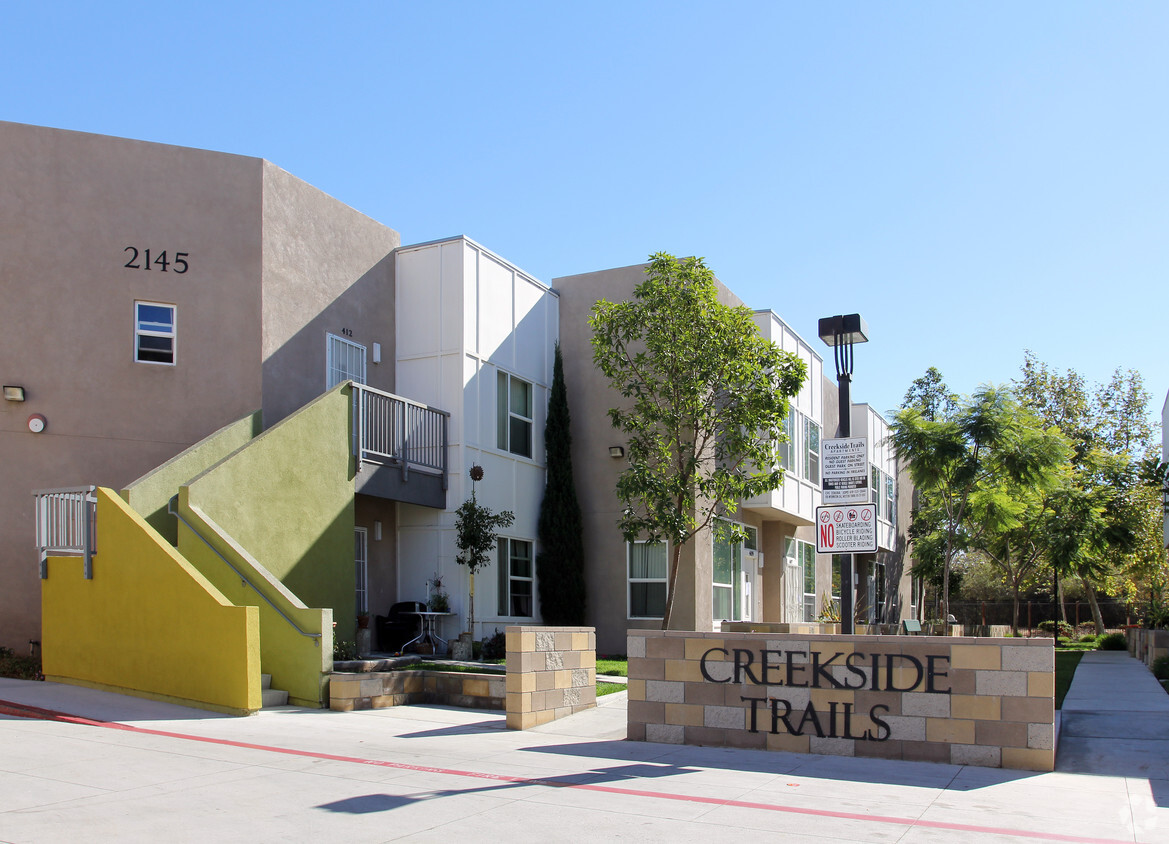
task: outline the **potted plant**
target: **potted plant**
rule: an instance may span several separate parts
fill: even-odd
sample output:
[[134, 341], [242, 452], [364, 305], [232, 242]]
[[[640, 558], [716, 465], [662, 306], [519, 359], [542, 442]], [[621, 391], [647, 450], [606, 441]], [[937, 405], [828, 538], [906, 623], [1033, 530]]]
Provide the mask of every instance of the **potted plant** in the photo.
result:
[[430, 583], [429, 595], [427, 605], [429, 612], [445, 613], [450, 611], [449, 595], [443, 586], [441, 576], [436, 572]]

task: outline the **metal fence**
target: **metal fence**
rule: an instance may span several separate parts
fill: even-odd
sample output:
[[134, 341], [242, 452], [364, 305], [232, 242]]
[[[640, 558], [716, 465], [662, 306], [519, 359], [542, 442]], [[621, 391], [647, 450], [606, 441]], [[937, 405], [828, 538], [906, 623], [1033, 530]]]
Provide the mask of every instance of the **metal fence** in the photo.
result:
[[356, 453], [359, 461], [401, 465], [405, 476], [412, 469], [445, 475], [447, 467], [447, 450], [449, 413], [404, 398], [355, 383], [353, 394], [356, 410], [355, 417]]
[[47, 577], [47, 558], [51, 555], [84, 557], [84, 577], [92, 580], [92, 558], [96, 550], [96, 499], [94, 486], [34, 491], [36, 534], [36, 545], [40, 558], [40, 571], [42, 579]]
[[[960, 623], [971, 626], [988, 625], [1012, 625], [1013, 602], [1009, 600], [981, 601], [952, 601], [950, 603], [950, 612]], [[1061, 620], [1060, 606], [1051, 599], [1043, 600], [1020, 600], [1018, 622], [1020, 629], [1035, 630], [1042, 621]], [[1106, 628], [1118, 628], [1134, 621], [1133, 609], [1128, 603], [1111, 599], [1102, 598], [1097, 601]], [[1064, 600], [1067, 622], [1075, 626], [1091, 624], [1093, 620], [1090, 604], [1085, 600]]]

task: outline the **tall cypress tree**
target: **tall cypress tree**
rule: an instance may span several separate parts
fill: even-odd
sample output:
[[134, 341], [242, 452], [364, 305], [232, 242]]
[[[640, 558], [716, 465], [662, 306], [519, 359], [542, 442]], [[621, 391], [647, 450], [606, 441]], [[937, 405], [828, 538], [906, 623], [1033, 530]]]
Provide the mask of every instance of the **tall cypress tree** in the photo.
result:
[[541, 612], [544, 623], [555, 626], [579, 626], [584, 624], [586, 596], [582, 539], [583, 533], [581, 513], [575, 490], [571, 457], [570, 421], [560, 345], [555, 346], [554, 375], [550, 394], [545, 433], [547, 477], [538, 526], [539, 550], [537, 557], [537, 571]]

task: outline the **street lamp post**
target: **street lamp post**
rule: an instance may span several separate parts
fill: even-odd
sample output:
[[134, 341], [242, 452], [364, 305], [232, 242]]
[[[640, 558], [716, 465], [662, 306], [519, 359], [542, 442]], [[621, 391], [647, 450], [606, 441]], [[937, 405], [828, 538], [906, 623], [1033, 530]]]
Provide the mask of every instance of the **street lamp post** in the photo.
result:
[[[833, 347], [838, 386], [839, 419], [837, 437], [846, 438], [851, 437], [851, 403], [850, 390], [853, 367], [853, 344], [868, 342], [868, 326], [859, 314], [847, 314], [819, 319], [818, 336], [826, 344]], [[841, 555], [841, 633], [852, 635], [855, 631], [854, 619], [855, 611], [854, 554]]]

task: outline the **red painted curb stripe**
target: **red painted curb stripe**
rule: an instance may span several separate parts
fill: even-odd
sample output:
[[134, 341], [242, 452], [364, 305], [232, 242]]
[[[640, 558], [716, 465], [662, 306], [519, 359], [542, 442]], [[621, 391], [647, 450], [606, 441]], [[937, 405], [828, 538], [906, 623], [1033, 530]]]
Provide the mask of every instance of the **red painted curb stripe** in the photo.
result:
[[583, 784], [433, 767], [278, 747], [139, 727], [115, 722], [100, 721], [17, 703], [0, 700], [0, 715], [39, 719], [219, 745], [310, 758], [382, 767], [399, 770], [449, 775], [527, 785], [574, 789], [603, 793], [787, 813], [801, 815], [899, 825], [910, 827], [960, 831], [1080, 844], [1132, 844], [1123, 840], [1091, 838], [1039, 831], [1033, 831], [887, 816], [798, 807], [598, 785]]

